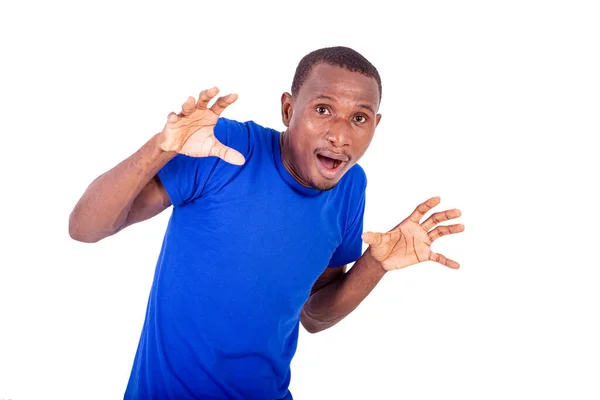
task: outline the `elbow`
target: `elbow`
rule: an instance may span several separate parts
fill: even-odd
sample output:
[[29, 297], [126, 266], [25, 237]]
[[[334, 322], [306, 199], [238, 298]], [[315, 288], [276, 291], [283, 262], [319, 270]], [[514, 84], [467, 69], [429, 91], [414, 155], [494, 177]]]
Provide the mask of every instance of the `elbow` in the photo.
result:
[[76, 241], [84, 243], [95, 243], [102, 239], [100, 237], [96, 236], [86, 233], [84, 229], [82, 229], [81, 225], [76, 222], [76, 218], [74, 216], [72, 212], [69, 218], [69, 222], [68, 231], [70, 238]]
[[90, 237], [69, 231], [69, 234], [72, 239], [79, 242], [86, 243], [95, 243], [99, 241], [101, 239], [97, 238]]
[[311, 317], [307, 314], [306, 310], [303, 310], [301, 314], [300, 320], [302, 325], [307, 332], [311, 334], [314, 334], [320, 332], [326, 328], [318, 321]]
[[75, 228], [70, 227], [69, 225], [69, 235], [73, 240], [84, 243], [94, 243], [99, 242], [100, 238], [93, 237], [89, 235], [85, 235]]
[[317, 333], [321, 331], [315, 324], [307, 323], [305, 321], [301, 320], [301, 322], [304, 328], [308, 333], [313, 334]]

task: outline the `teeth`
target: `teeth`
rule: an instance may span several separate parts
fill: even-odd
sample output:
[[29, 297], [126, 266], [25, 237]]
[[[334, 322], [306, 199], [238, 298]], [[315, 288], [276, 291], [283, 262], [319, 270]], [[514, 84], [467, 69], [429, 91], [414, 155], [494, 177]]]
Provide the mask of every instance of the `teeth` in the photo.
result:
[[338, 168], [341, 165], [342, 161], [321, 155], [322, 154], [317, 154], [318, 157], [323, 166], [330, 170], [334, 170]]

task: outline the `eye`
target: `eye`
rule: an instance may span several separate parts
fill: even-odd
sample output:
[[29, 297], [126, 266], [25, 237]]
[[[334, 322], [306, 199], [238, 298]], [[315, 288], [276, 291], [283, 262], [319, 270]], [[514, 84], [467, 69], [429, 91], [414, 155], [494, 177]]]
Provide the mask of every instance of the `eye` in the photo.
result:
[[363, 123], [367, 121], [367, 118], [365, 116], [361, 115], [358, 115], [354, 117], [354, 121], [358, 123]]
[[330, 114], [329, 109], [323, 106], [317, 106], [315, 109], [317, 112], [318, 113], [322, 115], [328, 115]]

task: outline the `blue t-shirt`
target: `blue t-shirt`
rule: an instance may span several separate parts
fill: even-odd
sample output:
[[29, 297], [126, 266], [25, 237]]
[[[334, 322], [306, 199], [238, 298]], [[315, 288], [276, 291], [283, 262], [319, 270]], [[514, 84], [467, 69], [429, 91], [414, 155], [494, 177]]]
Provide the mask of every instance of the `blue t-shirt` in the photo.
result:
[[365, 205], [366, 175], [358, 163], [346, 173], [335, 188], [325, 191], [305, 187], [298, 183], [282, 164], [278, 131], [262, 127], [253, 122], [239, 122], [220, 118], [214, 130], [220, 142], [241, 152], [247, 160], [243, 166], [231, 165], [215, 157], [197, 158], [179, 155], [162, 168], [158, 175], [174, 205], [157, 264], [143, 328], [124, 399], [292, 399], [288, 388], [291, 376], [290, 364], [297, 347], [300, 313], [314, 283], [327, 267], [337, 267], [356, 261], [362, 253], [363, 214]]

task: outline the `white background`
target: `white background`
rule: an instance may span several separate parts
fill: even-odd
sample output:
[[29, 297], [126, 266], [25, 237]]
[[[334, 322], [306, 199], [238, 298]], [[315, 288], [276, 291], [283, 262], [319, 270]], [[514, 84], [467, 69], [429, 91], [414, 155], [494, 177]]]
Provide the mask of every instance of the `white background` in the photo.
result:
[[163, 126], [167, 115], [191, 95], [216, 84], [224, 93], [237, 92], [240, 98], [223, 116], [283, 129], [278, 108], [281, 93], [289, 90], [297, 61], [311, 49], [346, 44], [373, 61], [383, 77], [382, 119], [370, 149], [361, 161], [369, 180], [365, 230], [387, 230], [409, 214], [417, 204], [436, 194], [443, 199], [438, 209], [461, 208], [466, 232], [436, 241], [433, 249], [461, 263], [460, 271], [429, 262], [389, 274], [354, 313], [330, 330], [314, 335], [302, 331], [292, 369], [291, 389], [296, 399], [600, 399], [600, 309], [597, 193], [599, 165], [597, 138], [600, 133], [600, 15], [593, 1], [548, 1], [302, 2], [165, 2], [159, 5], [107, 2], [38, 1], [0, 6], [1, 74], [1, 163], [0, 358], [0, 399], [122, 399], [137, 345], [155, 264], [170, 211], [96, 244], [81, 244], [68, 238], [68, 214], [91, 180], [131, 154]]

